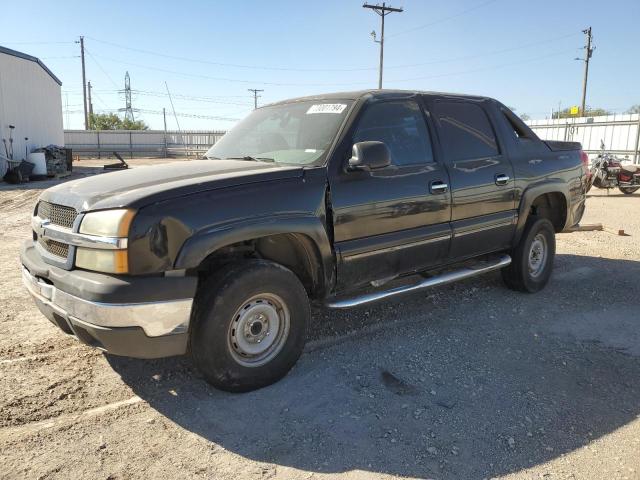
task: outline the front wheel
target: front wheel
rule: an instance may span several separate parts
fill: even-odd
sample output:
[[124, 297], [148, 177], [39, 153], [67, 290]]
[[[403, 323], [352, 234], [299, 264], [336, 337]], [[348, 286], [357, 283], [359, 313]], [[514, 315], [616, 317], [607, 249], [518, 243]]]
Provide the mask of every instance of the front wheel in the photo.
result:
[[637, 191], [640, 187], [624, 187], [620, 186], [619, 189], [623, 194], [628, 195], [632, 194]]
[[508, 287], [514, 290], [530, 293], [537, 292], [544, 288], [551, 276], [555, 254], [555, 232], [553, 224], [546, 218], [531, 217], [527, 222], [525, 229], [518, 245], [511, 251], [512, 263], [502, 270], [503, 279]]
[[298, 278], [288, 269], [273, 262], [261, 260], [249, 260], [228, 266], [204, 282], [200, 287], [195, 303], [194, 323], [190, 337], [191, 353], [195, 364], [209, 383], [220, 389], [232, 392], [245, 392], [272, 384], [287, 374], [301, 355], [306, 339], [306, 330], [310, 315], [309, 301], [305, 290]]

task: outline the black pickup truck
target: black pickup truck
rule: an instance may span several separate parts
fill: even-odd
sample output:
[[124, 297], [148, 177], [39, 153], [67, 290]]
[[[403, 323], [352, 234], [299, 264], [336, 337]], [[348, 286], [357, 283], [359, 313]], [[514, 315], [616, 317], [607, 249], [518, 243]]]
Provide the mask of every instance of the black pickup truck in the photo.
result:
[[[207, 151], [206, 159], [144, 167], [67, 182], [43, 191], [32, 217], [33, 236], [22, 249], [23, 280], [42, 313], [66, 333], [113, 354], [149, 358], [189, 353], [209, 383], [228, 391], [245, 391], [268, 385], [284, 376], [302, 353], [312, 301], [334, 308], [352, 307], [499, 269], [508, 288], [534, 293], [544, 287], [552, 273], [556, 234], [577, 224], [584, 214], [587, 160], [578, 143], [541, 141], [519, 118], [500, 102], [486, 97], [407, 91], [375, 90], [293, 99], [258, 108]], [[385, 284], [397, 277], [407, 277], [399, 287]]]

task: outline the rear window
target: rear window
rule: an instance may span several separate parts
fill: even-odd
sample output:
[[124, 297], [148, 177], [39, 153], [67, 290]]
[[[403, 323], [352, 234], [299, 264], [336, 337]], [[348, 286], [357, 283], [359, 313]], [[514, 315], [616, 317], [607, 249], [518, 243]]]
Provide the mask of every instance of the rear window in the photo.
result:
[[440, 130], [442, 143], [447, 158], [452, 161], [458, 161], [470, 159], [490, 157], [498, 155], [499, 151], [495, 134], [488, 117], [484, 110], [480, 106], [466, 102], [453, 102], [441, 101], [435, 103], [435, 112]]

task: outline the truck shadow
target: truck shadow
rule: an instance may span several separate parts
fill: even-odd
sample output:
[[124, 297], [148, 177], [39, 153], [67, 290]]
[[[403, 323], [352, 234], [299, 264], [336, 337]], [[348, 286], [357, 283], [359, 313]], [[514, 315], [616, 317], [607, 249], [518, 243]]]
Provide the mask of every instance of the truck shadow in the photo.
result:
[[[275, 385], [239, 396], [211, 389], [199, 376], [185, 357], [148, 362], [107, 356], [111, 365], [142, 399], [176, 424], [245, 458], [315, 472], [341, 472], [356, 470], [412, 477], [479, 478], [511, 473], [558, 458], [624, 426], [640, 415], [640, 352], [628, 349], [640, 341], [640, 322], [636, 322], [633, 305], [626, 306], [632, 291], [637, 299], [640, 262], [558, 254], [554, 276], [548, 288], [536, 295], [517, 294], [501, 287], [499, 274], [472, 280], [371, 307], [343, 313], [318, 311], [311, 338], [333, 335], [339, 340], [314, 342], [290, 374]], [[600, 329], [582, 328], [598, 321]]]

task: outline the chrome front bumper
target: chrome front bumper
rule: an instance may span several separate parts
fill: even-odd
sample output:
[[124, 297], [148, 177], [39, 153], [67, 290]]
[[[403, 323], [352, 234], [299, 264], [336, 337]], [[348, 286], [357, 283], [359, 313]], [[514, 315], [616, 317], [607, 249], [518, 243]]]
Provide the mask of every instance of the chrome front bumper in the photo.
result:
[[51, 317], [54, 313], [73, 324], [77, 323], [88, 328], [101, 328], [112, 329], [132, 327], [137, 327], [142, 329], [147, 337], [157, 337], [178, 334], [185, 334], [188, 330], [193, 299], [186, 299], [139, 303], [104, 303], [88, 301], [79, 297], [69, 294], [33, 276], [27, 269], [23, 267], [22, 274], [23, 282], [44, 315], [57, 324]]

